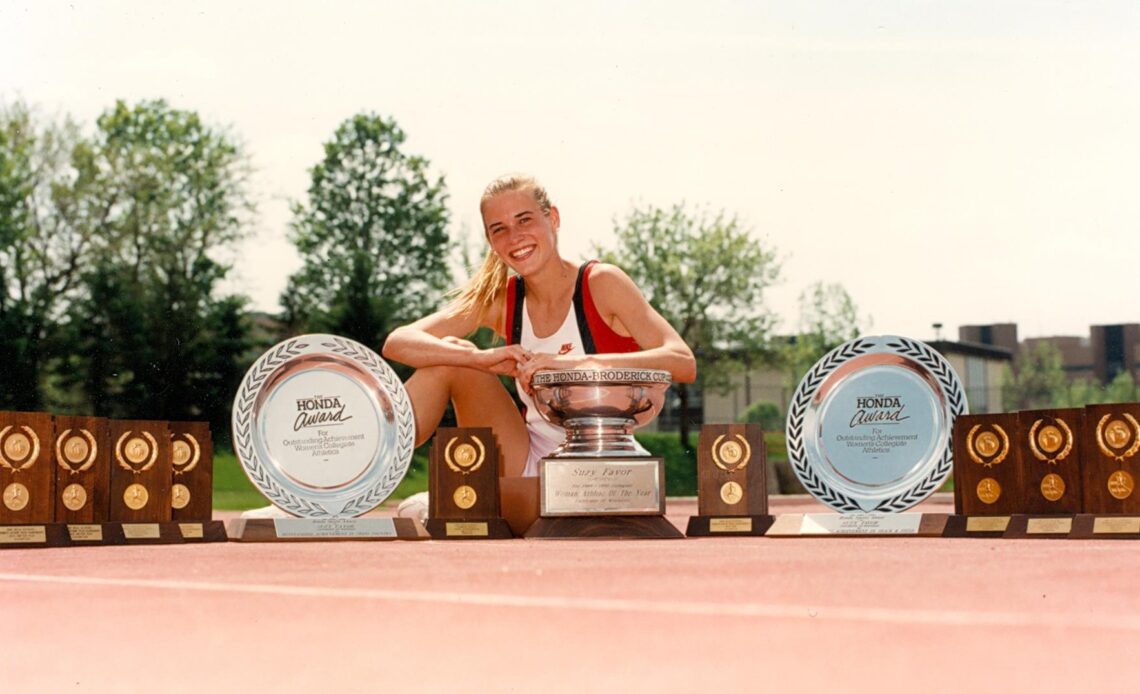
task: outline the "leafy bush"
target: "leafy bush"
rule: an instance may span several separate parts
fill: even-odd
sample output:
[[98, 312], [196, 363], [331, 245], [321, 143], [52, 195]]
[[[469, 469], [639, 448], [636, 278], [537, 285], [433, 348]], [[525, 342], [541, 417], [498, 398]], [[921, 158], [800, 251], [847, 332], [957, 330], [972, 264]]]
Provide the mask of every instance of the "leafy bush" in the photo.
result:
[[751, 405], [739, 416], [738, 421], [742, 423], [758, 423], [766, 432], [782, 431], [784, 427], [784, 419], [777, 405], [767, 401], [757, 401]]

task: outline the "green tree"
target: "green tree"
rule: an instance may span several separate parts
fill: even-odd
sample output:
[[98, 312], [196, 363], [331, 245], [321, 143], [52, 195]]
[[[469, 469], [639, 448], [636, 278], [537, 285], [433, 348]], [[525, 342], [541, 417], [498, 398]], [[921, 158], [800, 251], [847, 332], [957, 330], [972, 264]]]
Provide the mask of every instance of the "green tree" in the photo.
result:
[[70, 368], [79, 375], [76, 383], [97, 415], [144, 416], [168, 419], [207, 418], [216, 432], [225, 435], [229, 398], [240, 378], [239, 358], [244, 349], [244, 298], [218, 295], [218, 286], [230, 269], [217, 257], [246, 235], [253, 205], [246, 191], [249, 161], [231, 135], [204, 123], [195, 112], [173, 109], [163, 101], [149, 101], [130, 107], [121, 101], [99, 117], [94, 142], [77, 152], [78, 187], [108, 213], [97, 229], [96, 244], [83, 277], [82, 292], [70, 311]]
[[1046, 341], [1037, 342], [1033, 349], [1022, 355], [1015, 372], [1007, 367], [1003, 375], [1002, 392], [1003, 410], [1010, 411], [1053, 407], [1055, 403], [1064, 402], [1068, 385], [1064, 371], [1062, 354], [1056, 346]]
[[[689, 212], [682, 203], [665, 210], [651, 206], [635, 209], [623, 220], [615, 224], [616, 249], [609, 251], [597, 247], [599, 258], [623, 268], [639, 286], [648, 300], [677, 330], [696, 355], [700, 388], [712, 391], [726, 387], [732, 374], [751, 365], [771, 360], [769, 337], [775, 318], [764, 303], [764, 291], [777, 279], [780, 267], [774, 251], [766, 249], [736, 217], [723, 213]], [[691, 392], [688, 384], [675, 384], [681, 411], [681, 441], [690, 447], [690, 423], [687, 415]]]
[[45, 383], [48, 364], [56, 347], [57, 326], [66, 301], [73, 290], [90, 247], [94, 224], [105, 212], [88, 206], [74, 181], [73, 154], [82, 142], [77, 126], [71, 121], [38, 123], [31, 109], [19, 103], [0, 111], [0, 408], [37, 410], [46, 407]]
[[427, 159], [400, 151], [407, 137], [394, 120], [371, 114], [359, 114], [342, 123], [324, 147], [324, 159], [312, 168], [307, 204], [294, 204], [291, 237], [304, 261], [301, 269], [291, 277], [281, 302], [287, 311], [283, 321], [294, 330], [330, 331], [378, 349], [393, 328], [431, 311], [450, 282], [447, 195], [443, 177], [431, 178]]
[[1114, 379], [1106, 385], [1094, 380], [1079, 379], [1067, 384], [1054, 399], [1052, 406], [1057, 407], [1083, 407], [1089, 404], [1134, 402], [1140, 398], [1140, 393], [1130, 372], [1126, 370], [1118, 373]]
[[794, 387], [808, 370], [828, 352], [843, 343], [860, 335], [869, 319], [862, 318], [853, 300], [842, 285], [817, 282], [802, 292], [799, 298], [799, 324], [797, 334], [782, 347], [781, 358], [788, 376], [790, 387]]

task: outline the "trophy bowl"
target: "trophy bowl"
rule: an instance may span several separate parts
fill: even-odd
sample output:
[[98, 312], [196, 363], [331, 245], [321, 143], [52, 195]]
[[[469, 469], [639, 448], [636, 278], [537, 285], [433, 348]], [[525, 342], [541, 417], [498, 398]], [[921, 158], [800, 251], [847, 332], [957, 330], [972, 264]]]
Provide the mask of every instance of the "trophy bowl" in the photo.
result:
[[641, 369], [571, 369], [539, 372], [533, 378], [534, 401], [541, 416], [551, 423], [566, 428], [566, 440], [547, 457], [638, 457], [651, 455], [633, 437], [633, 430], [648, 423], [660, 412], [671, 378], [669, 371]]

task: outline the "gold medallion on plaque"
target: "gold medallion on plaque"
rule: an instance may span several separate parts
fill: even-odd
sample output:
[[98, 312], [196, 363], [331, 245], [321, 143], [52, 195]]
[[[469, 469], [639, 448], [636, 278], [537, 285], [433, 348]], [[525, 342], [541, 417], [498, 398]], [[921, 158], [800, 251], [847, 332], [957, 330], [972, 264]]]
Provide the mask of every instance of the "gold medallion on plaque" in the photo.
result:
[[474, 488], [467, 485], [461, 485], [455, 489], [453, 496], [453, 501], [458, 508], [466, 510], [471, 508], [476, 503], [478, 496]]
[[985, 478], [978, 483], [976, 489], [976, 493], [979, 500], [986, 504], [993, 504], [1000, 498], [1002, 491], [1001, 487], [997, 480], [990, 478]]
[[61, 496], [64, 506], [71, 511], [78, 511], [84, 507], [88, 498], [87, 490], [80, 484], [73, 483], [68, 485], [63, 491]]
[[1124, 500], [1130, 496], [1134, 490], [1134, 479], [1128, 472], [1119, 470], [1114, 472], [1109, 476], [1107, 484], [1108, 490], [1113, 497], [1119, 500]]
[[193, 470], [197, 465], [201, 456], [201, 448], [195, 437], [187, 433], [177, 434], [172, 434], [172, 461], [175, 474], [184, 474]]
[[98, 455], [98, 446], [92, 434], [85, 429], [73, 430], [67, 429], [56, 438], [56, 458], [60, 467], [67, 470], [72, 474], [77, 474], [85, 471], [93, 465]]
[[[137, 475], [151, 468], [157, 460], [158, 448], [155, 438], [148, 432], [140, 432], [141, 436], [132, 436], [132, 431], [126, 431], [119, 438], [115, 445], [115, 458], [121, 467]], [[133, 483], [126, 488], [123, 495], [123, 501], [128, 508], [135, 511], [140, 510], [146, 506], [149, 500], [149, 492], [143, 484]]]
[[1067, 457], [1073, 448], [1073, 435], [1071, 430], [1063, 420], [1050, 418], [1053, 422], [1047, 423], [1045, 419], [1037, 419], [1030, 428], [1029, 437], [1029, 443], [1031, 451], [1038, 460], [1051, 464], [1056, 464]]
[[992, 425], [992, 430], [978, 432], [982, 425], [976, 425], [970, 429], [967, 437], [966, 446], [969, 457], [976, 463], [988, 467], [999, 464], [1007, 457], [1010, 448], [1008, 436], [1003, 428], [997, 425]]
[[40, 441], [34, 430], [26, 426], [21, 426], [17, 429], [12, 426], [6, 426], [0, 433], [0, 466], [15, 472], [29, 468], [35, 463], [39, 456], [40, 448]]
[[477, 438], [472, 438], [476, 445], [475, 447], [469, 443], [462, 443], [455, 447], [458, 437], [452, 437], [445, 448], [444, 457], [447, 464], [453, 471], [463, 474], [467, 474], [478, 470], [482, 465], [485, 459], [485, 448], [481, 440]]
[[1122, 462], [1135, 455], [1140, 448], [1140, 423], [1130, 414], [1124, 413], [1122, 418], [1112, 418], [1112, 414], [1106, 414], [1099, 420], [1096, 430], [1096, 439], [1098, 447], [1102, 453], [1118, 462]]
[[723, 501], [729, 505], [734, 505], [742, 500], [743, 496], [743, 490], [740, 484], [734, 481], [728, 481], [721, 486], [720, 491], [720, 495]]
[[136, 474], [151, 469], [157, 460], [158, 452], [157, 442], [149, 432], [140, 432], [141, 436], [133, 436], [131, 431], [122, 433], [115, 446], [115, 457], [121, 467]]
[[145, 507], [149, 500], [149, 493], [146, 487], [137, 483], [128, 486], [124, 492], [123, 496], [123, 500], [126, 506], [132, 510], [138, 511]]
[[5, 487], [3, 494], [3, 500], [6, 507], [12, 511], [21, 511], [28, 505], [30, 498], [28, 489], [22, 483], [14, 482]]
[[182, 509], [189, 505], [191, 498], [191, 493], [188, 487], [182, 484], [177, 483], [172, 486], [172, 495], [171, 500], [172, 508], [178, 510]]
[[719, 435], [711, 447], [712, 458], [717, 467], [730, 473], [734, 472], [747, 466], [751, 457], [751, 450], [750, 445], [744, 436], [737, 434], [732, 438], [726, 441], [726, 435]]
[[1040, 490], [1045, 499], [1052, 501], [1056, 501], [1060, 499], [1064, 496], [1066, 488], [1064, 480], [1059, 475], [1052, 473], [1048, 473], [1042, 480], [1040, 486]]
[[[470, 439], [474, 444], [465, 442], [457, 445], [458, 437], [452, 437], [445, 446], [444, 453], [444, 460], [451, 470], [462, 475], [464, 479], [469, 474], [481, 468], [486, 457], [485, 445], [477, 436]], [[466, 484], [462, 484], [455, 489], [453, 496], [453, 502], [459, 509], [466, 510], [472, 508], [479, 497], [474, 488]]]

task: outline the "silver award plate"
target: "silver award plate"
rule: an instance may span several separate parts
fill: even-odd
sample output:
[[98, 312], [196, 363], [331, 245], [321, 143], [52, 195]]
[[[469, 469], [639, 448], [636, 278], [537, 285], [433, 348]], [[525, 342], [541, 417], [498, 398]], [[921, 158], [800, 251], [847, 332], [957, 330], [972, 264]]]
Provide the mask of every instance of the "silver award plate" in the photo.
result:
[[888, 513], [903, 511], [925, 499], [942, 485], [952, 468], [951, 433], [955, 417], [967, 413], [967, 403], [957, 373], [939, 353], [920, 341], [896, 336], [859, 337], [840, 346], [821, 359], [808, 371], [796, 390], [789, 407], [786, 431], [789, 463], [802, 484], [817, 499], [840, 512], [861, 513], [869, 512]]
[[414, 419], [408, 395], [395, 372], [375, 352], [352, 340], [331, 335], [311, 334], [289, 339], [268, 350], [248, 369], [233, 405], [233, 437], [236, 455], [251, 482], [275, 505], [295, 515], [308, 518], [345, 518], [358, 516], [380, 505], [394, 490], [408, 470], [414, 446]]

